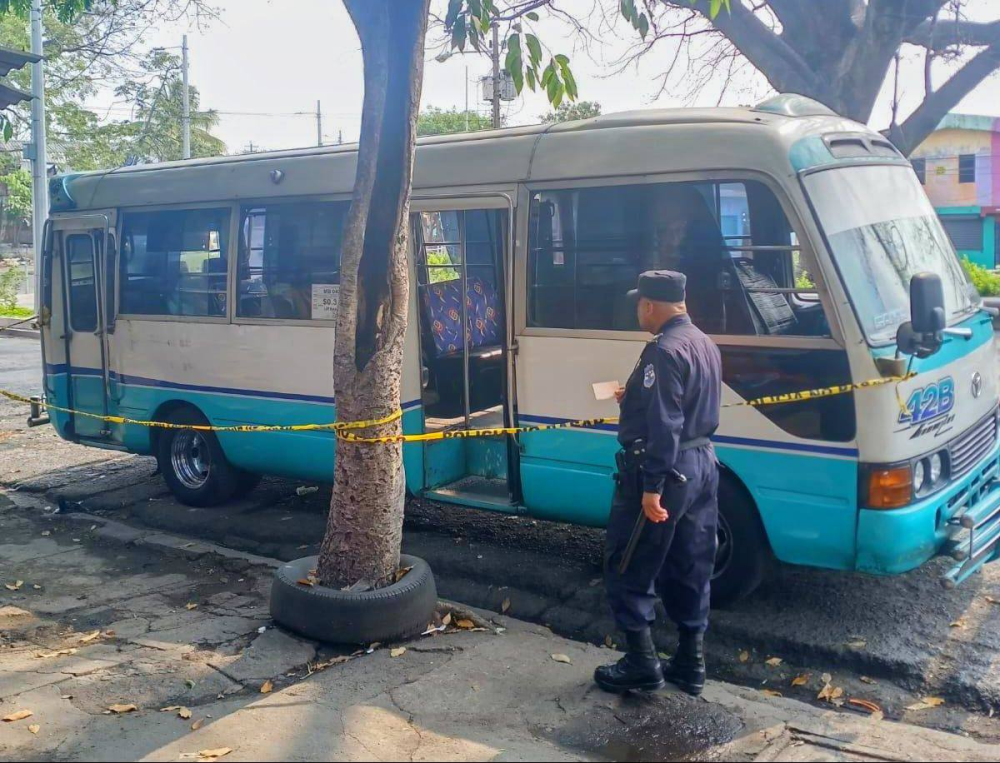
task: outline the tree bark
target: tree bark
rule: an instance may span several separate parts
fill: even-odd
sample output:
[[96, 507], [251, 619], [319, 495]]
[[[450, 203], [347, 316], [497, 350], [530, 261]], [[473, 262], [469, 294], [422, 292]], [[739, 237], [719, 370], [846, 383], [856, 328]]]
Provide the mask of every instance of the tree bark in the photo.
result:
[[[364, 63], [365, 92], [355, 189], [344, 232], [334, 368], [334, 384], [338, 421], [378, 420], [399, 410], [403, 344], [407, 320], [408, 281], [407, 256], [409, 195], [422, 79], [429, 0], [343, 0], [360, 38]], [[378, 588], [392, 581], [399, 565], [405, 492], [401, 445], [357, 444], [338, 439], [332, 501], [316, 577], [326, 586], [342, 588], [364, 581]], [[399, 434], [400, 421], [359, 431], [366, 436]]]

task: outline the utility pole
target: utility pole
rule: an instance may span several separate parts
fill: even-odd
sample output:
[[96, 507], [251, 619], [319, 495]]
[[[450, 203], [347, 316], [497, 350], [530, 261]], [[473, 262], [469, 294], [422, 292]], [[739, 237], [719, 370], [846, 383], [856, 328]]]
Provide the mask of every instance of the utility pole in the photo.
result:
[[499, 37], [498, 25], [495, 22], [492, 27], [492, 64], [493, 68], [492, 75], [493, 82], [492, 103], [492, 124], [494, 129], [501, 128], [500, 107], [500, 60]]
[[183, 114], [182, 118], [183, 136], [183, 159], [191, 159], [191, 122], [190, 105], [189, 82], [189, 64], [188, 37], [184, 34], [182, 48], [182, 70], [183, 92]]
[[316, 109], [317, 131], [317, 146], [322, 148], [323, 144], [322, 116], [321, 105], [321, 101], [317, 99]]
[[[45, 107], [44, 64], [42, 59], [32, 65], [32, 98], [31, 117], [32, 145], [31, 150], [33, 185], [33, 197], [34, 293], [34, 309], [37, 316], [40, 307], [41, 255], [44, 244], [44, 226], [48, 213], [48, 179]], [[43, 56], [43, 27], [42, 0], [32, 0], [30, 17], [31, 25], [31, 52]]]
[[467, 64], [465, 70], [465, 110], [464, 114], [465, 120], [465, 131], [467, 134], [470, 130], [469, 101], [469, 72]]

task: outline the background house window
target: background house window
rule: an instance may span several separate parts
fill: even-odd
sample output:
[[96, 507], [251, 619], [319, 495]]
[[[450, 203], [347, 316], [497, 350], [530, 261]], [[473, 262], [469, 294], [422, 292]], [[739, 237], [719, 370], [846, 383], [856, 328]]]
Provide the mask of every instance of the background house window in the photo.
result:
[[976, 154], [963, 154], [959, 156], [959, 182], [963, 184], [976, 182]]

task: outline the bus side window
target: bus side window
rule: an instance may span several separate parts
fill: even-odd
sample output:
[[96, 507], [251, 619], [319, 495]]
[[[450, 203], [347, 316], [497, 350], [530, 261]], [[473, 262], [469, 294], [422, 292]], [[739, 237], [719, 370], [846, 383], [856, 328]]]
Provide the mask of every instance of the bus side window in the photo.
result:
[[246, 206], [241, 211], [238, 269], [237, 317], [306, 320], [335, 320], [340, 277], [340, 248], [349, 202], [307, 201], [287, 203]]
[[70, 326], [73, 331], [84, 332], [95, 332], [98, 326], [97, 298], [95, 279], [94, 244], [90, 235], [78, 234], [68, 236], [66, 240], [67, 259], [69, 274], [69, 305]]
[[122, 245], [119, 269], [121, 281], [120, 314], [156, 316], [223, 317], [227, 315], [227, 258], [230, 213], [228, 209], [196, 209], [153, 212], [125, 212], [122, 230]]
[[676, 269], [688, 275], [688, 308], [694, 322], [706, 332], [719, 335], [821, 335], [826, 333], [821, 304], [794, 295], [796, 245], [786, 217], [772, 191], [757, 181], [694, 182], [596, 187], [536, 192], [531, 201], [529, 237], [529, 326], [578, 329], [637, 330], [636, 316], [625, 295], [643, 270]]

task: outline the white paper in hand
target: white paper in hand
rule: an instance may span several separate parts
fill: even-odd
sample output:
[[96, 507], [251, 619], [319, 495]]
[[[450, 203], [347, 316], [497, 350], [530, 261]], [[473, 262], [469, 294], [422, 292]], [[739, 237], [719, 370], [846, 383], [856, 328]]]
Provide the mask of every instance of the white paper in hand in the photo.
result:
[[596, 400], [600, 401], [614, 399], [615, 394], [621, 385], [618, 381], [609, 381], [591, 384], [592, 386]]

